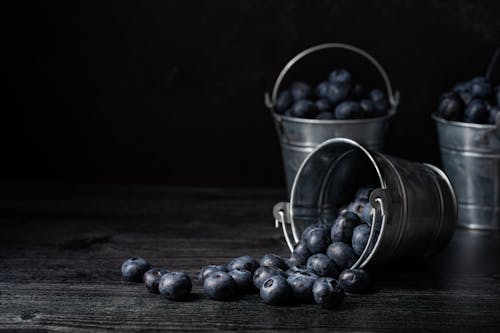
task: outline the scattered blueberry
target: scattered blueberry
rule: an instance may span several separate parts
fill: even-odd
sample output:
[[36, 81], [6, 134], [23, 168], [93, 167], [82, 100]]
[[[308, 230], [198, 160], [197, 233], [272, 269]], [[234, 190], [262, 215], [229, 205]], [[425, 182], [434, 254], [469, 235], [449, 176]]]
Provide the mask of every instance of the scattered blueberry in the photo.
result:
[[318, 228], [329, 229], [329, 226], [323, 223], [315, 223], [310, 225], [302, 232], [301, 239], [306, 239], [311, 231], [314, 229]]
[[300, 100], [296, 102], [295, 103], [291, 109], [291, 114], [293, 117], [302, 118], [314, 118], [318, 115], [319, 111], [314, 103], [308, 100]]
[[290, 287], [292, 296], [296, 301], [305, 303], [309, 303], [314, 301], [312, 293], [312, 290], [314, 283], [318, 278], [315, 274], [309, 273], [302, 273], [296, 272], [298, 273], [293, 274], [288, 277], [287, 281]]
[[364, 270], [358, 269], [346, 269], [340, 274], [339, 279], [340, 284], [346, 292], [353, 293], [365, 293], [370, 291], [371, 285], [371, 281], [369, 275]]
[[351, 101], [345, 101], [341, 103], [335, 108], [335, 118], [340, 120], [355, 119], [363, 118], [363, 110], [361, 107], [359, 102]]
[[272, 305], [277, 305], [286, 303], [288, 301], [290, 293], [290, 288], [287, 282], [286, 278], [280, 275], [271, 276], [271, 277], [264, 281], [260, 290], [260, 296], [264, 303]]
[[143, 280], [146, 287], [150, 292], [159, 294], [159, 285], [161, 278], [164, 274], [168, 272], [168, 271], [164, 269], [160, 269], [152, 268], [145, 272], [143, 276]]
[[203, 284], [205, 279], [212, 273], [215, 272], [220, 271], [227, 272], [227, 268], [225, 266], [217, 265], [209, 265], [204, 267], [203, 267], [199, 274], [198, 279], [201, 285], [202, 284]]
[[253, 280], [254, 284], [257, 289], [261, 289], [263, 283], [269, 278], [273, 276], [278, 275], [282, 276], [286, 278], [287, 274], [282, 270], [278, 268], [274, 267], [265, 266], [261, 266], [254, 272], [253, 276]]
[[232, 277], [228, 272], [221, 271], [217, 271], [210, 274], [205, 280], [203, 284], [204, 290], [208, 297], [215, 300], [226, 301], [234, 299], [238, 293], [238, 287], [236, 283]]
[[361, 255], [368, 242], [371, 228], [369, 225], [363, 223], [359, 225], [354, 229], [352, 239], [352, 247], [354, 251], [358, 256]]
[[289, 268], [290, 267], [297, 266], [301, 266], [305, 265], [307, 258], [307, 257], [302, 256], [295, 253], [292, 253], [289, 258], [290, 259], [285, 260], [285, 261]]
[[338, 277], [338, 271], [335, 263], [326, 255], [322, 253], [317, 253], [308, 258], [306, 268], [310, 271], [316, 274], [321, 277]]
[[145, 259], [141, 258], [130, 258], [123, 262], [121, 268], [122, 276], [124, 280], [134, 282], [142, 282], [144, 273], [149, 270], [151, 266]]
[[305, 258], [309, 257], [312, 254], [308, 247], [307, 242], [304, 240], [298, 240], [300, 241], [296, 243], [293, 248], [293, 252], [291, 253], [299, 255]]
[[277, 98], [276, 103], [276, 111], [279, 113], [283, 113], [292, 106], [293, 102], [293, 97], [291, 93], [287, 90], [285, 90], [280, 93]]
[[336, 69], [331, 72], [329, 76], [329, 81], [332, 83], [338, 83], [340, 84], [349, 86], [350, 85], [352, 81], [352, 77], [349, 71], [348, 71], [344, 69]]
[[358, 258], [354, 251], [352, 247], [342, 242], [333, 242], [328, 248], [326, 253], [329, 258], [334, 261], [340, 270], [346, 269], [351, 267], [356, 262]]
[[291, 94], [294, 100], [297, 101], [306, 99], [310, 96], [311, 92], [311, 88], [308, 84], [303, 82], [298, 81], [291, 84], [290, 89]]
[[330, 235], [331, 237], [331, 241], [334, 242], [341, 241], [345, 243], [350, 244], [351, 242], [354, 229], [361, 223], [360, 219], [358, 215], [354, 213], [349, 211], [344, 211], [346, 212], [341, 213], [332, 227]]
[[344, 296], [344, 292], [342, 288], [336, 280], [332, 278], [327, 277], [323, 277], [316, 280], [313, 286], [313, 295], [315, 302], [324, 308], [329, 309], [336, 308], [343, 302]]
[[274, 254], [265, 254], [260, 260], [260, 266], [264, 266], [275, 267], [284, 270], [288, 269], [288, 266], [284, 260], [280, 257]]
[[253, 273], [250, 271], [245, 269], [239, 268], [237, 268], [230, 271], [229, 272], [229, 273], [235, 282], [238, 288], [241, 292], [247, 292], [251, 291], [254, 287], [253, 280]]
[[329, 229], [325, 228], [317, 227], [309, 231], [306, 240], [307, 246], [309, 250], [312, 254], [319, 253], [324, 253], [331, 242]]
[[159, 285], [159, 290], [160, 294], [164, 295], [168, 299], [174, 301], [179, 301], [184, 300], [188, 297], [190, 293], [192, 288], [192, 284], [191, 280], [187, 274], [182, 272], [166, 272], [161, 278]]
[[288, 276], [292, 275], [296, 273], [307, 274], [314, 274], [312, 273], [305, 268], [307, 267], [301, 266], [292, 266], [285, 272]]
[[232, 259], [227, 266], [227, 270], [230, 271], [236, 269], [244, 269], [249, 271], [252, 273], [260, 266], [258, 262], [252, 257], [247, 255]]
[[465, 110], [464, 119], [467, 122], [482, 124], [487, 124], [489, 121], [490, 115], [485, 103], [480, 100], [472, 100], [467, 106]]
[[442, 96], [438, 111], [438, 115], [444, 119], [449, 120], [457, 120], [461, 119], [463, 114], [464, 104], [460, 96], [455, 93], [449, 93]]

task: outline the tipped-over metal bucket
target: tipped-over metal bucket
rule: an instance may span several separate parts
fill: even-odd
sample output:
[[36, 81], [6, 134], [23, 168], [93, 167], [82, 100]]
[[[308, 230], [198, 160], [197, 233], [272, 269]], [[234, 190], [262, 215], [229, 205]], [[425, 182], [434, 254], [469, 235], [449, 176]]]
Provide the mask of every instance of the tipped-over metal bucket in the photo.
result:
[[331, 139], [318, 146], [306, 159], [301, 166], [294, 181], [290, 201], [276, 204], [273, 213], [276, 220], [276, 227], [282, 226], [288, 246], [292, 250], [294, 244], [299, 241], [302, 233], [306, 227], [319, 221], [334, 221], [340, 208], [350, 202], [358, 188], [369, 184], [376, 186], [370, 196], [373, 217], [370, 236], [367, 246], [357, 262], [352, 267], [364, 267], [369, 264], [376, 265], [403, 258], [428, 256], [436, 253], [446, 246], [453, 234], [457, 216], [457, 206], [453, 189], [445, 174], [437, 168], [431, 165], [406, 161], [369, 150], [354, 141], [347, 139]]
[[458, 201], [458, 223], [462, 226], [475, 229], [500, 229], [500, 118], [496, 119], [496, 125], [486, 125], [447, 121], [434, 115], [437, 126], [443, 168], [450, 179], [455, 189]]
[[[301, 52], [289, 61], [278, 76], [271, 95], [266, 94], [266, 106], [270, 109], [280, 141], [282, 156], [286, 179], [287, 190], [290, 195], [295, 176], [304, 159], [311, 153], [316, 146], [325, 141], [332, 138], [344, 137], [358, 141], [371, 150], [382, 150], [384, 143], [384, 135], [388, 125], [388, 120], [395, 114], [399, 100], [399, 92], [394, 92], [388, 76], [382, 66], [370, 55], [364, 51], [351, 45], [336, 43], [328, 43], [312, 47]], [[309, 54], [330, 49], [341, 49], [350, 51], [367, 59], [380, 73], [386, 86], [390, 107], [387, 115], [382, 117], [366, 119], [342, 120], [323, 120], [292, 118], [276, 113], [274, 108], [281, 84], [287, 73], [297, 62]]]

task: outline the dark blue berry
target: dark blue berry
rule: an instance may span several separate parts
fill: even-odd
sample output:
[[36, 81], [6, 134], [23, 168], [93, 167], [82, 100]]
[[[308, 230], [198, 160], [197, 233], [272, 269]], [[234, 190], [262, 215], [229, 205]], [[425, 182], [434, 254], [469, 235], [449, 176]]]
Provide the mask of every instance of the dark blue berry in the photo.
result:
[[205, 279], [212, 273], [214, 272], [221, 271], [227, 272], [227, 268], [225, 266], [219, 265], [209, 265], [204, 267], [203, 267], [199, 274], [198, 279], [201, 285], [202, 284], [203, 284]]
[[292, 106], [294, 100], [292, 94], [287, 90], [285, 90], [280, 93], [277, 98], [275, 107], [277, 112], [279, 113], [283, 113]]
[[355, 229], [354, 228], [352, 239], [352, 247], [354, 251], [358, 256], [361, 255], [366, 246], [368, 242], [371, 228], [368, 224], [363, 224], [358, 225]]
[[376, 109], [374, 104], [372, 100], [368, 99], [364, 99], [359, 102], [360, 106], [364, 113], [364, 118], [371, 118], [376, 117], [378, 116], [378, 112]]
[[312, 254], [317, 253], [324, 253], [331, 242], [329, 229], [325, 228], [316, 227], [309, 232], [305, 240], [307, 244], [308, 249]]
[[314, 283], [319, 277], [314, 274], [305, 273], [307, 274], [296, 273], [289, 276], [287, 280], [290, 287], [292, 296], [295, 300], [299, 302], [306, 303], [313, 302], [312, 290]]
[[471, 123], [486, 124], [489, 122], [490, 114], [485, 103], [483, 101], [475, 99], [470, 102], [467, 106], [465, 110], [464, 116], [464, 120]]
[[326, 81], [323, 81], [316, 86], [315, 93], [318, 96], [316, 97], [324, 98], [327, 96], [328, 88], [328, 87], [330, 83]]
[[260, 296], [263, 302], [267, 304], [274, 305], [285, 304], [289, 300], [290, 292], [290, 288], [287, 282], [286, 278], [280, 275], [276, 275], [269, 278], [262, 284], [262, 288], [260, 290]]
[[227, 270], [230, 271], [236, 269], [244, 269], [249, 271], [253, 273], [260, 266], [259, 264], [253, 257], [246, 255], [247, 256], [243, 256], [232, 259], [227, 266]]
[[346, 211], [341, 213], [335, 222], [331, 229], [330, 236], [332, 242], [336, 242], [340, 241], [350, 245], [351, 241], [354, 229], [361, 223], [360, 219], [358, 215], [350, 211]]
[[335, 308], [339, 307], [342, 303], [344, 299], [344, 291], [337, 281], [337, 280], [327, 277], [317, 279], [313, 286], [313, 295], [315, 302], [324, 308], [329, 309]]
[[312, 102], [308, 100], [300, 100], [296, 102], [295, 103], [291, 109], [291, 115], [294, 117], [311, 119], [316, 117], [319, 112], [315, 104]]
[[185, 300], [189, 295], [191, 291], [192, 287], [192, 283], [190, 277], [186, 273], [180, 272], [167, 272], [162, 276], [159, 284], [159, 288], [160, 294], [164, 295], [168, 299], [174, 301], [178, 301]]
[[288, 266], [284, 260], [280, 257], [274, 254], [265, 254], [260, 260], [260, 266], [276, 267], [277, 268], [284, 270], [288, 269]]
[[355, 196], [356, 199], [365, 201], [369, 201], [369, 198], [371, 193], [374, 189], [374, 187], [370, 186], [364, 186], [360, 188], [359, 188], [356, 193]]
[[375, 108], [377, 111], [379, 115], [383, 115], [387, 113], [389, 108], [389, 103], [387, 98], [385, 94], [382, 90], [378, 89], [375, 89], [370, 92], [370, 97], [374, 104]]
[[359, 100], [360, 100], [366, 97], [367, 95], [367, 91], [363, 85], [358, 83], [354, 85], [351, 91], [351, 94], [354, 99]]
[[263, 283], [269, 278], [273, 276], [278, 275], [282, 276], [286, 278], [287, 274], [282, 270], [278, 268], [274, 267], [265, 266], [261, 266], [254, 272], [253, 277], [253, 281], [256, 288], [259, 289], [261, 288]]
[[492, 87], [490, 83], [486, 81], [480, 81], [476, 82], [472, 82], [470, 90], [473, 99], [485, 99], [492, 95], [493, 91]]
[[311, 94], [311, 87], [306, 83], [298, 81], [291, 84], [290, 89], [291, 94], [295, 102], [296, 101], [303, 100], [308, 98]]
[[315, 104], [317, 108], [320, 113], [327, 112], [332, 112], [333, 106], [333, 105], [328, 99], [324, 99], [324, 98], [316, 101]]
[[292, 275], [296, 273], [307, 274], [314, 274], [307, 270], [305, 266], [292, 266], [285, 272], [288, 276]]
[[464, 91], [466, 92], [462, 92], [458, 93], [458, 94], [465, 105], [468, 105], [472, 100], [472, 94], [468, 91]]
[[370, 291], [371, 287], [371, 281], [368, 273], [363, 270], [359, 269], [346, 269], [340, 274], [339, 279], [340, 284], [346, 292], [351, 293], [365, 293]]
[[338, 83], [349, 86], [350, 85], [352, 81], [352, 77], [349, 71], [348, 71], [344, 69], [337, 69], [332, 71], [329, 75], [329, 81], [332, 83]]
[[121, 267], [121, 271], [123, 279], [127, 281], [136, 282], [142, 282], [144, 273], [149, 270], [151, 266], [145, 259], [141, 258], [130, 258], [123, 262]]
[[144, 283], [146, 287], [150, 292], [159, 294], [159, 285], [161, 278], [164, 274], [168, 272], [168, 271], [164, 269], [160, 269], [152, 268], [154, 269], [150, 269], [144, 273], [143, 278]]
[[335, 115], [336, 119], [344, 120], [351, 119], [356, 119], [363, 118], [364, 114], [359, 102], [351, 101], [345, 101], [341, 103], [335, 108]]
[[460, 96], [455, 93], [447, 93], [442, 97], [439, 105], [438, 114], [441, 118], [448, 120], [458, 120], [462, 117], [464, 110], [464, 104]]
[[337, 267], [341, 270], [352, 267], [352, 266], [357, 261], [358, 257], [355, 253], [352, 247], [342, 242], [333, 242], [328, 248], [326, 253], [328, 257], [336, 263]]
[[321, 223], [315, 223], [310, 225], [302, 232], [301, 239], [306, 239], [309, 234], [309, 232], [316, 228], [317, 228], [329, 229], [329, 226], [325, 224]]
[[336, 83], [332, 83], [328, 85], [328, 88], [326, 94], [324, 97], [331, 101], [335, 105], [341, 102], [347, 98], [349, 94], [349, 87], [346, 86], [342, 84]]
[[300, 241], [296, 243], [293, 248], [293, 254], [296, 254], [305, 258], [307, 258], [312, 254], [307, 245], [307, 242], [304, 240], [298, 240]]
[[215, 300], [226, 301], [234, 299], [238, 293], [238, 287], [235, 282], [231, 275], [227, 272], [222, 271], [218, 271], [210, 274], [205, 280], [203, 284], [204, 290], [208, 297]]
[[306, 261], [307, 261], [307, 257], [304, 257], [300, 255], [292, 253], [289, 258], [284, 261], [287, 263], [288, 267], [301, 266], [305, 265]]
[[326, 255], [322, 253], [317, 253], [308, 258], [306, 268], [310, 271], [321, 277], [338, 277], [338, 271], [335, 263]]
[[244, 293], [253, 290], [254, 286], [253, 281], [253, 274], [252, 272], [245, 269], [239, 268], [237, 268], [230, 271], [229, 272], [229, 273], [235, 282], [239, 290]]
[[456, 84], [455, 84], [452, 90], [456, 93], [458, 94], [464, 92], [469, 92], [471, 86], [469, 82], [460, 82]]

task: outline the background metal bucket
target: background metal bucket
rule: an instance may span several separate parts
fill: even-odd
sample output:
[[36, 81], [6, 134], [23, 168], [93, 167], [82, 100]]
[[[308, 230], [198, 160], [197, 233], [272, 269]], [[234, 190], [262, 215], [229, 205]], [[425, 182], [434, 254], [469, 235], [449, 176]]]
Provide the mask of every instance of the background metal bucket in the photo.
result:
[[279, 203], [275, 205], [273, 213], [276, 220], [276, 227], [282, 226], [290, 251], [298, 240], [306, 227], [319, 221], [334, 221], [340, 208], [351, 201], [358, 188], [368, 184], [375, 185], [376, 189], [370, 195], [373, 217], [370, 237], [367, 247], [353, 267], [364, 267], [369, 264], [376, 265], [403, 258], [428, 256], [436, 253], [446, 246], [453, 234], [457, 218], [457, 204], [452, 186], [444, 173], [432, 165], [411, 162], [368, 150], [356, 142], [346, 139], [331, 139], [318, 146], [306, 159], [301, 166], [294, 181], [290, 203]]
[[450, 179], [455, 189], [458, 201], [458, 223], [462, 226], [475, 229], [500, 229], [500, 115], [497, 115], [496, 125], [485, 125], [448, 121], [433, 115], [437, 128], [443, 168]]
[[[395, 114], [399, 100], [399, 92], [394, 92], [388, 76], [383, 68], [371, 55], [360, 49], [350, 45], [338, 43], [328, 43], [311, 47], [301, 52], [289, 61], [280, 73], [276, 81], [271, 95], [266, 94], [266, 105], [271, 111], [280, 142], [287, 186], [287, 192], [290, 194], [294, 178], [300, 166], [309, 153], [319, 144], [331, 138], [343, 137], [355, 140], [363, 144], [368, 148], [374, 150], [381, 150], [384, 144], [384, 134], [387, 128], [389, 119]], [[300, 60], [309, 54], [332, 49], [341, 49], [350, 51], [367, 59], [380, 73], [386, 86], [390, 107], [388, 114], [383, 117], [367, 119], [343, 120], [323, 120], [292, 118], [281, 115], [275, 112], [274, 108], [281, 84], [289, 70]]]

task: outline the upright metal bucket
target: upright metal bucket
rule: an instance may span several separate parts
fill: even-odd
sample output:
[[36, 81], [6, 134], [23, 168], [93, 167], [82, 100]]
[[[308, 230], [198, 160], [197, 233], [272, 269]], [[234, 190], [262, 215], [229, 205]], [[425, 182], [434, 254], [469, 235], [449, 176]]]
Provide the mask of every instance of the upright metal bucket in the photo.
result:
[[350, 201], [359, 187], [375, 183], [377, 188], [370, 194], [370, 202], [372, 206], [373, 220], [368, 244], [353, 268], [380, 264], [404, 258], [428, 256], [436, 253], [446, 246], [452, 236], [457, 218], [457, 204], [452, 186], [444, 173], [432, 165], [411, 162], [372, 151], [349, 139], [331, 139], [319, 145], [305, 160], [301, 166], [294, 181], [290, 201], [276, 204], [273, 213], [276, 220], [276, 227], [282, 226], [288, 246], [292, 250], [294, 243], [298, 242], [303, 231], [306, 227], [321, 220], [333, 220], [327, 217], [336, 217], [339, 209]]
[[[355, 140], [374, 150], [382, 150], [384, 143], [384, 135], [388, 125], [388, 120], [395, 114], [399, 100], [399, 92], [394, 92], [389, 79], [384, 69], [371, 55], [360, 49], [350, 45], [338, 43], [328, 43], [315, 46], [302, 51], [289, 61], [280, 73], [276, 81], [271, 95], [266, 94], [266, 105], [271, 112], [280, 141], [288, 194], [290, 194], [294, 178], [301, 164], [317, 145], [331, 138], [343, 137]], [[274, 109], [281, 84], [291, 67], [304, 57], [313, 53], [331, 49], [341, 49], [350, 51], [367, 59], [380, 73], [386, 86], [390, 107], [388, 114], [382, 117], [367, 119], [343, 120], [323, 120], [292, 118], [276, 113]]]
[[487, 229], [491, 230], [500, 229], [500, 118], [496, 119], [496, 125], [486, 125], [447, 121], [433, 115], [437, 128], [443, 167], [455, 189], [458, 201], [458, 223], [462, 226], [475, 229]]

